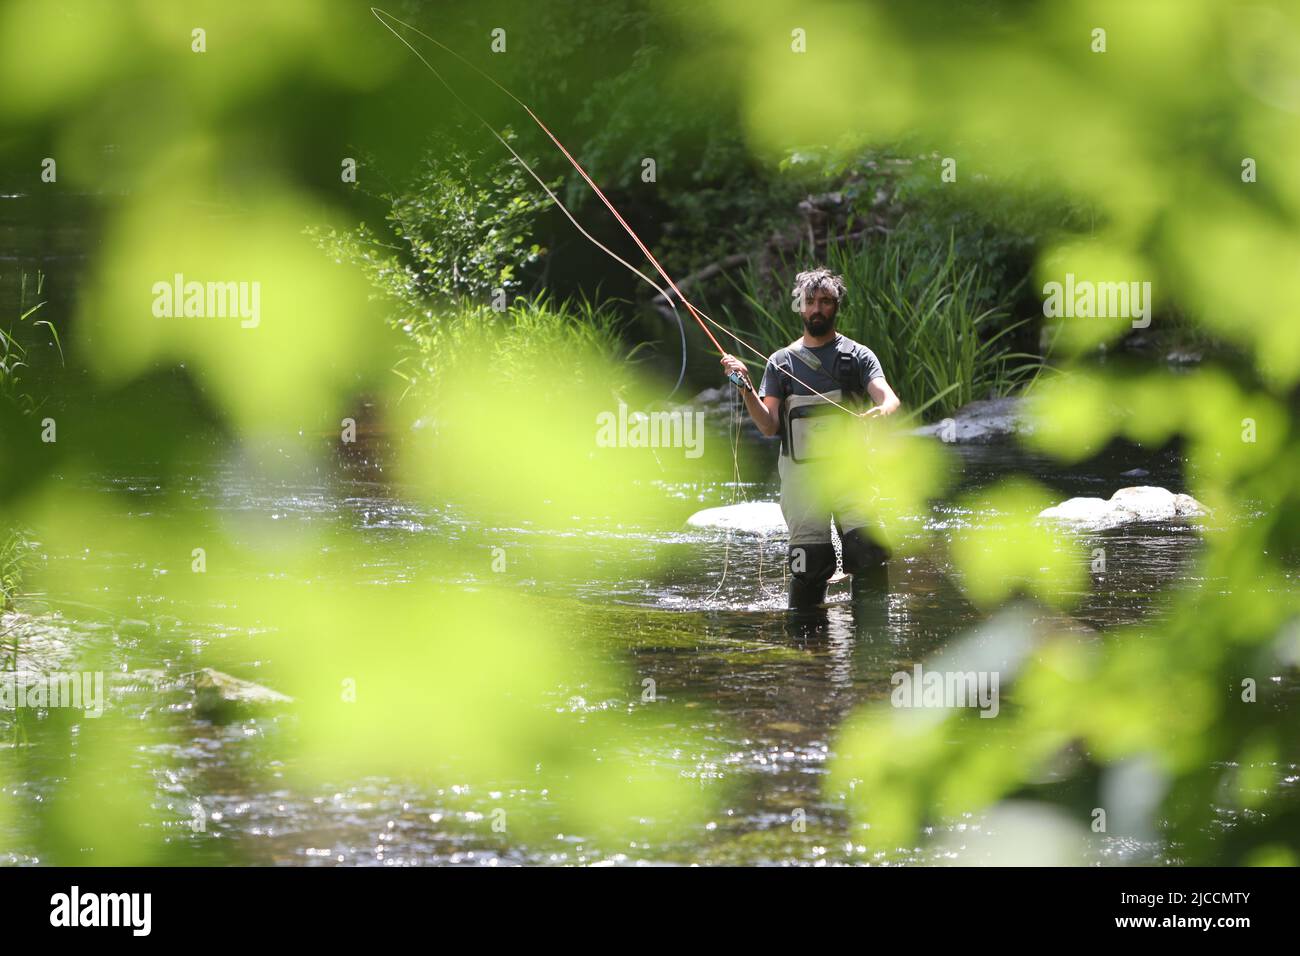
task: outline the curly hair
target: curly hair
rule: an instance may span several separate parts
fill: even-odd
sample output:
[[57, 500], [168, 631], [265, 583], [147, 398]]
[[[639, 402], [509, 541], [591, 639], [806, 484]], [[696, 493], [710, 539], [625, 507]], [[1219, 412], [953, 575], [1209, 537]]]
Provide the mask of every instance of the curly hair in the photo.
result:
[[809, 271], [804, 271], [797, 274], [792, 292], [792, 298], [798, 298], [802, 301], [811, 296], [818, 290], [824, 290], [834, 297], [838, 302], [842, 302], [846, 294], [846, 287], [842, 277], [823, 267], [819, 266]]

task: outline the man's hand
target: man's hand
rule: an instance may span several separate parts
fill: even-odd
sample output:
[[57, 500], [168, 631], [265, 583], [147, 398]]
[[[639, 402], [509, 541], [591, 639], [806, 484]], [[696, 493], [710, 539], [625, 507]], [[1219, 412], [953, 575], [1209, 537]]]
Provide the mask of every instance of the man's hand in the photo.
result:
[[872, 379], [868, 384], [867, 391], [869, 395], [877, 404], [872, 408], [863, 413], [860, 417], [881, 417], [891, 415], [901, 406], [901, 402], [884, 377], [880, 376]]
[[722, 357], [721, 362], [725, 372], [729, 376], [733, 373], [738, 373], [748, 386], [749, 380], [747, 368], [741, 360], [729, 354]]
[[781, 400], [773, 394], [759, 399], [751, 383], [746, 366], [742, 361], [731, 355], [724, 355], [721, 360], [724, 370], [729, 376], [733, 373], [738, 373], [742, 378], [744, 385], [742, 392], [746, 408], [761, 433], [770, 437], [776, 435], [780, 425], [779, 405]]

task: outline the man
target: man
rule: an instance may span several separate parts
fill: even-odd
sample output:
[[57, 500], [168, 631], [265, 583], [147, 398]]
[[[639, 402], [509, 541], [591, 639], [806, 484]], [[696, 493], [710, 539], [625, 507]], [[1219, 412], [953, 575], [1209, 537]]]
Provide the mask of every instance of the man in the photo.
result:
[[[879, 574], [889, 554], [870, 534], [867, 518], [855, 498], [861, 495], [860, 482], [837, 482], [850, 490], [838, 492], [824, 469], [826, 433], [835, 434], [835, 425], [852, 420], [818, 394], [850, 407], [867, 395], [876, 403], [860, 417], [892, 415], [901, 405], [871, 350], [835, 331], [836, 314], [847, 290], [841, 277], [822, 267], [797, 274], [792, 296], [803, 317], [803, 337], [769, 357], [758, 395], [744, 389], [746, 408], [763, 435], [781, 435], [781, 508], [789, 530], [790, 606], [795, 609], [824, 603], [827, 583], [835, 571], [836, 559], [831, 536], [832, 516], [841, 535], [843, 569], [854, 576], [854, 592], [860, 591], [861, 577]], [[726, 372], [745, 376], [745, 364], [729, 354], [721, 360]]]

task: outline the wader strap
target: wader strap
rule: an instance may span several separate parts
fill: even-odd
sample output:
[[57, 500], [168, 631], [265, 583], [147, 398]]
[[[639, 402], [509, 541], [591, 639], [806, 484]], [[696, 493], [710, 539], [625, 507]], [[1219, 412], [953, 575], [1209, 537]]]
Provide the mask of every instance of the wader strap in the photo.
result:
[[[835, 379], [842, 393], [847, 396], [861, 397], [864, 393], [858, 382], [858, 364], [856, 356], [851, 349], [841, 349], [837, 347], [835, 357], [835, 365], [831, 377]], [[803, 346], [801, 338], [788, 346], [787, 351], [814, 371], [821, 371], [824, 365], [815, 353]]]
[[816, 371], [820, 371], [823, 367], [821, 362], [815, 354], [802, 345], [802, 340], [797, 340], [787, 347], [787, 351], [792, 355], [796, 357], [812, 370]]

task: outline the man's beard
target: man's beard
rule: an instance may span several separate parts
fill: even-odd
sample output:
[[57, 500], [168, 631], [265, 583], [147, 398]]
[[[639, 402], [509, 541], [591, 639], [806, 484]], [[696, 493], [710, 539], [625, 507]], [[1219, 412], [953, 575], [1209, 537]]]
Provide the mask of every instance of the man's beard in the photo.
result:
[[833, 329], [834, 325], [834, 319], [828, 319], [820, 313], [816, 313], [809, 317], [803, 319], [805, 329], [808, 334], [814, 337], [820, 337]]

